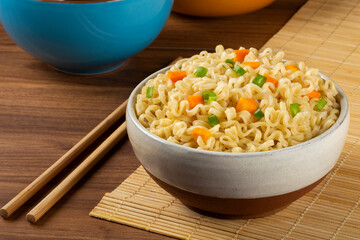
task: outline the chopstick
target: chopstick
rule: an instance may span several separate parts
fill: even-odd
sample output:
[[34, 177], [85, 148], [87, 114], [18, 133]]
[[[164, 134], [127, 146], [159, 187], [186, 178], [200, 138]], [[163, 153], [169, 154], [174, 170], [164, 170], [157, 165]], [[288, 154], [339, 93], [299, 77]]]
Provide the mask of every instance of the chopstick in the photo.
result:
[[[6, 205], [0, 209], [0, 215], [5, 218], [10, 216], [20, 207], [35, 194], [88, 147], [116, 122], [124, 115], [126, 108], [127, 100], [126, 100], [98, 125], [50, 167], [23, 190], [11, 200]], [[39, 219], [86, 174], [102, 157], [126, 135], [126, 121], [111, 134], [111, 135], [70, 174], [38, 204], [26, 215], [26, 219], [31, 223], [35, 222]], [[182, 58], [178, 57], [170, 65], [175, 63]]]
[[4, 206], [0, 210], [0, 215], [5, 218], [9, 217], [28, 200], [34, 195], [51, 180], [62, 170], [84, 151], [88, 147], [116, 122], [124, 115], [126, 108], [127, 100], [126, 100], [107, 117], [75, 145], [44, 172], [12, 199]]
[[102, 157], [126, 135], [126, 122], [124, 122], [91, 154], [72, 172], [54, 189], [39, 203], [26, 215], [26, 219], [31, 223], [35, 223], [39, 219], [59, 200], [89, 171]]

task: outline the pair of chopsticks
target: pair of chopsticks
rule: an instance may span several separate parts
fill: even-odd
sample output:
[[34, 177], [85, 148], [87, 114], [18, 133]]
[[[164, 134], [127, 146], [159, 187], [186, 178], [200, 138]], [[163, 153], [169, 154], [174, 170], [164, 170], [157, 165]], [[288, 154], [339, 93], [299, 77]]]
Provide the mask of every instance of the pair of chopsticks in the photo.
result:
[[[129, 102], [126, 100], [90, 132], [36, 179], [0, 209], [0, 215], [4, 218], [8, 218], [19, 208], [42, 188], [93, 143], [120, 119], [125, 114], [127, 102]], [[126, 135], [126, 120], [104, 141], [77, 167], [57, 186], [40, 202], [26, 215], [26, 219], [31, 223], [35, 223], [57, 202], [103, 157]], [[171, 65], [178, 61], [182, 57], [179, 57], [170, 64]]]

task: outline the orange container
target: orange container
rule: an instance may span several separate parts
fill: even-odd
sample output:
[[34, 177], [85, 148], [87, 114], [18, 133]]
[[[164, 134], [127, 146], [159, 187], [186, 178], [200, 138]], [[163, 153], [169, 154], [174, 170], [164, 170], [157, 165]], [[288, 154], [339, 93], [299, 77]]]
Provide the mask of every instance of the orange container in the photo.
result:
[[234, 15], [243, 14], [255, 11], [265, 7], [275, 1], [273, 0], [212, 0], [175, 0], [174, 2], [173, 11], [180, 13], [185, 14], [196, 16], [208, 17], [212, 17], [229, 16]]

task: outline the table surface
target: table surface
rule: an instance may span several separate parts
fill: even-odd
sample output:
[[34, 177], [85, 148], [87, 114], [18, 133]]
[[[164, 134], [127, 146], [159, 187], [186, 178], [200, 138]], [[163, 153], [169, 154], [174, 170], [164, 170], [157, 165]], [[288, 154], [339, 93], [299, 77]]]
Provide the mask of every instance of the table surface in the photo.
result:
[[[188, 57], [203, 50], [213, 51], [216, 45], [220, 43], [226, 47], [237, 48], [241, 46], [259, 48], [279, 30], [303, 4], [306, 0], [277, 0], [267, 8], [250, 14], [221, 18], [199, 18], [172, 13], [164, 29], [157, 39], [146, 49], [130, 59], [119, 70], [106, 74], [94, 76], [73, 76], [58, 72], [46, 64], [32, 57], [16, 46], [0, 26], [0, 202], [1, 207], [5, 204], [75, 144], [128, 97], [132, 89], [149, 74], [165, 66], [178, 56]], [[139, 166], [128, 139], [125, 138], [40, 220], [35, 224], [29, 224], [25, 219], [26, 213], [54, 188], [81, 159], [77, 160], [8, 219], [0, 219], [0, 239], [163, 239], [167, 237], [137, 229], [89, 217], [89, 213], [106, 192], [111, 192]]]

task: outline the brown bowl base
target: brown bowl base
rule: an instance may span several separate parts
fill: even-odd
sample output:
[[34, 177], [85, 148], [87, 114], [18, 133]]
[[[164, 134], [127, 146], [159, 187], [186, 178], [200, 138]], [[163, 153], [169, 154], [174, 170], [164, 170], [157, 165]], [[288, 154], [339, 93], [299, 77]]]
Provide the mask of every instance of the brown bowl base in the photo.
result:
[[222, 214], [211, 212], [206, 211], [196, 208], [187, 205], [182, 202], [185, 206], [194, 211], [200, 214], [211, 217], [222, 219], [245, 219], [256, 218], [260, 218], [264, 217], [269, 216], [278, 212], [288, 207], [289, 205], [284, 206], [270, 211], [257, 214], [246, 215]]
[[148, 173], [157, 184], [169, 193], [180, 200], [184, 205], [195, 211], [205, 215], [220, 218], [255, 218], [269, 216], [287, 207], [292, 202], [296, 200], [310, 191], [322, 181], [326, 176], [326, 175], [317, 181], [301, 189], [285, 194], [268, 197], [249, 199], [241, 199], [225, 198], [211, 197], [193, 193], [177, 188], [166, 183], [157, 178], [147, 171]]

